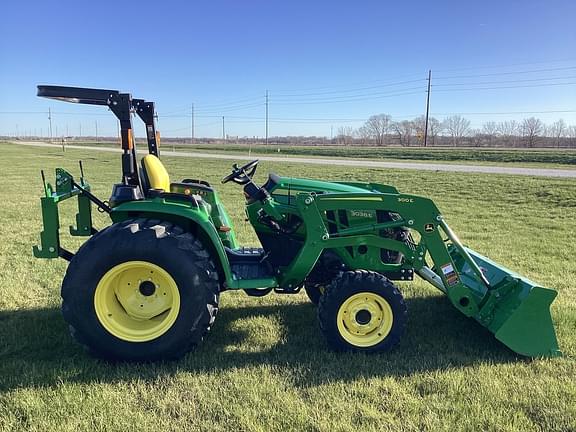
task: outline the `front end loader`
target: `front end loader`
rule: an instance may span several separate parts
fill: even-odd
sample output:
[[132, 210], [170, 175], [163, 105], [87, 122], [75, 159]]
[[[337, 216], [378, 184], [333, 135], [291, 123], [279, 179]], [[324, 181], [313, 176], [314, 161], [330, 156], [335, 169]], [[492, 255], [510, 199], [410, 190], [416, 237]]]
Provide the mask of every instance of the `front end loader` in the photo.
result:
[[[154, 121], [154, 104], [117, 91], [39, 85], [37, 95], [66, 101], [108, 106], [121, 122], [122, 175], [106, 202], [93, 195], [81, 169], [78, 181], [66, 170], [57, 168], [55, 188], [44, 180], [44, 196], [41, 200], [44, 227], [40, 245], [33, 250], [38, 258], [64, 258], [70, 262], [62, 285], [62, 310], [75, 338], [92, 352], [103, 357], [135, 361], [179, 358], [202, 341], [216, 318], [220, 293], [229, 290], [244, 290], [248, 295], [295, 294], [303, 288], [317, 307], [320, 327], [330, 347], [338, 351], [382, 352], [390, 350], [400, 341], [407, 319], [406, 303], [394, 281], [411, 281], [416, 274], [444, 293], [456, 309], [480, 323], [517, 354], [531, 357], [560, 355], [549, 308], [557, 292], [533, 282], [463, 246], [431, 199], [402, 193], [392, 186], [373, 183], [334, 182], [270, 175], [263, 186], [253, 180], [258, 160], [234, 168], [221, 182], [233, 182], [243, 187], [247, 215], [262, 247], [240, 247], [231, 221], [215, 189], [205, 180], [193, 179], [172, 182], [159, 157], [159, 138]], [[61, 246], [58, 203], [75, 196], [79, 202], [76, 222], [69, 234], [90, 237], [75, 254]], [[138, 162], [132, 131], [133, 114], [145, 121], [149, 153]], [[108, 213], [112, 224], [98, 231], [92, 224], [92, 207]]]

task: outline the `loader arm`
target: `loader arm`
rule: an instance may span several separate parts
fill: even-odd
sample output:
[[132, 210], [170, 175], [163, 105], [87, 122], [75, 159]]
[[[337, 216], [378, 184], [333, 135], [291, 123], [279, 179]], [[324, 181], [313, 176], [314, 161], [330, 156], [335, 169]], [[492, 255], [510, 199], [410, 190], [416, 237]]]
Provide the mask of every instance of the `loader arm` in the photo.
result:
[[[301, 193], [296, 196], [295, 205], [305, 224], [306, 233], [304, 245], [292, 263], [282, 270], [279, 280], [280, 285], [290, 288], [298, 285], [312, 269], [324, 250], [343, 248], [353, 245], [365, 245], [401, 252], [404, 256], [404, 263], [398, 264], [379, 263], [375, 271], [388, 271], [405, 266], [413, 267], [416, 273], [446, 294], [453, 305], [466, 316], [473, 318], [496, 335], [498, 339], [518, 353], [530, 356], [560, 356], [549, 308], [557, 292], [540, 286], [496, 264], [474, 251], [464, 247], [445, 221], [432, 200], [414, 195], [391, 193], [333, 193], [327, 194]], [[330, 234], [325, 219], [326, 212], [345, 209], [382, 210], [398, 214], [400, 219], [378, 224], [368, 224]], [[419, 233], [420, 240], [411, 247], [401, 241], [377, 236], [380, 229], [404, 226]], [[433, 268], [429, 267], [426, 262], [427, 255], [433, 261]]]
[[[428, 253], [437, 269], [456, 268], [438, 228], [447, 227], [435, 204], [429, 199], [413, 195], [375, 193], [334, 193], [325, 195], [305, 194], [298, 194], [296, 198], [296, 206], [305, 223], [306, 231], [306, 238], [304, 246], [294, 261], [283, 273], [281, 285], [296, 284], [307, 275], [324, 249], [332, 249], [361, 244], [401, 252], [409, 264], [418, 272], [425, 268], [431, 272], [426, 265], [425, 257]], [[330, 235], [323, 216], [327, 211], [335, 211], [343, 209], [385, 210], [400, 215], [401, 219], [377, 224], [373, 224], [342, 231]], [[455, 272], [445, 271], [436, 274], [441, 282], [434, 284], [446, 293], [454, 305], [467, 316], [472, 316], [477, 313], [484, 294], [476, 293], [465, 286]], [[420, 233], [421, 241], [413, 250], [404, 242], [375, 235], [379, 230], [399, 226], [405, 226]], [[401, 264], [382, 264], [378, 270], [385, 271], [399, 269]]]

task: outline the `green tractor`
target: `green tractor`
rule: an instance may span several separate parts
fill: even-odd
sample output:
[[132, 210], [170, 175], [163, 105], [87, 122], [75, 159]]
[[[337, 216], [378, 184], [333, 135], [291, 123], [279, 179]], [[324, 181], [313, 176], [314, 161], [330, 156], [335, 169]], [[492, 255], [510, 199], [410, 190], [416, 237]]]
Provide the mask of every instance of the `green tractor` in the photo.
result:
[[[172, 183], [159, 157], [154, 104], [117, 91], [39, 85], [38, 96], [79, 103], [107, 106], [117, 117], [121, 125], [122, 179], [113, 187], [110, 199], [104, 202], [93, 195], [81, 169], [77, 180], [66, 170], [57, 168], [55, 188], [44, 180], [45, 196], [41, 198], [43, 225], [40, 247], [33, 248], [36, 258], [63, 258], [70, 262], [62, 285], [62, 312], [73, 336], [94, 354], [106, 358], [140, 361], [179, 358], [200, 343], [215, 321], [220, 293], [229, 290], [244, 290], [249, 296], [262, 296], [269, 293], [294, 294], [304, 288], [312, 302], [317, 304], [320, 327], [330, 347], [338, 351], [381, 352], [391, 350], [400, 340], [408, 319], [404, 298], [393, 281], [411, 281], [415, 273], [446, 294], [453, 306], [485, 327], [513, 351], [524, 356], [560, 356], [549, 308], [556, 294], [463, 246], [430, 198], [400, 193], [394, 186], [371, 183], [331, 182], [270, 175], [262, 186], [253, 182], [258, 160], [234, 167], [222, 180], [243, 186], [246, 214], [263, 248], [239, 247], [232, 223], [215, 189], [208, 182], [194, 178]], [[70, 226], [70, 235], [91, 237], [73, 254], [60, 244], [58, 203], [74, 196], [79, 200], [75, 226]], [[149, 153], [138, 162], [132, 130], [133, 113], [145, 122]], [[109, 214], [112, 225], [98, 231], [92, 224], [92, 207]]]

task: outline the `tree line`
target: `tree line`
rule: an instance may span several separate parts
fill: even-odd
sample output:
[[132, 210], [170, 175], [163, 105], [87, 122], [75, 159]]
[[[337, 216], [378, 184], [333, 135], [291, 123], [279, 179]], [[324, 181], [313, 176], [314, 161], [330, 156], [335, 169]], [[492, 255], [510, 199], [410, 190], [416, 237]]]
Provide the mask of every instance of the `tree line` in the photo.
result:
[[[542, 147], [553, 147], [576, 148], [576, 125], [567, 125], [565, 121], [561, 119], [549, 125], [534, 117], [525, 118], [521, 121], [509, 120], [499, 122], [487, 121], [479, 128], [472, 128], [469, 120], [459, 115], [453, 115], [440, 120], [429, 116], [427, 146], [449, 146], [456, 147], [461, 146], [484, 147], [523, 147], [527, 148]], [[411, 120], [393, 121], [392, 116], [385, 114], [373, 115], [360, 127], [356, 129], [346, 126], [340, 127], [334, 140], [336, 144], [349, 145], [373, 145], [377, 146], [398, 145], [405, 147], [424, 146], [425, 117], [421, 116]]]

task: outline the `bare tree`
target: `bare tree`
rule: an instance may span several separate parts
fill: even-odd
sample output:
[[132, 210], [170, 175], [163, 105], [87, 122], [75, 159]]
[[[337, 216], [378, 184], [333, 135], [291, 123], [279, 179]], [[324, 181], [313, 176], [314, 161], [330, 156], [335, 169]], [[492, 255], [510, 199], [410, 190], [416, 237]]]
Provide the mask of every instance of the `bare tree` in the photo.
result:
[[487, 141], [489, 146], [491, 146], [498, 133], [498, 128], [496, 123], [492, 121], [490, 121], [483, 124], [482, 129], [482, 130], [478, 132], [483, 135], [483, 139]]
[[537, 141], [537, 138], [542, 134], [544, 126], [540, 119], [533, 117], [529, 117], [531, 118], [524, 119], [521, 125], [521, 132], [525, 142], [528, 147], [534, 147]]
[[556, 147], [560, 147], [561, 142], [566, 133], [566, 128], [567, 130], [566, 124], [563, 119], [559, 119], [548, 128], [550, 135], [554, 139]]
[[[449, 145], [453, 146], [468, 145], [479, 147], [506, 146], [517, 146], [535, 147], [539, 145], [543, 146], [568, 147], [576, 149], [576, 125], [567, 125], [564, 120], [559, 119], [549, 125], [545, 125], [541, 120], [533, 117], [525, 119], [521, 122], [511, 120], [498, 122], [488, 121], [484, 123], [478, 129], [471, 129], [469, 120], [456, 115], [446, 118], [444, 123], [433, 117], [429, 117], [428, 132], [428, 145]], [[383, 114], [372, 116], [358, 129], [345, 125], [338, 127], [334, 142], [340, 145], [375, 145], [398, 144], [404, 147], [422, 145], [424, 136], [425, 116], [420, 116], [412, 120], [404, 120], [393, 122], [390, 115]], [[299, 136], [273, 137], [277, 144], [285, 144], [318, 145], [326, 142], [325, 137]], [[257, 141], [253, 138], [236, 138], [238, 142], [243, 142]]]
[[498, 126], [495, 122], [491, 121], [487, 122], [485, 122], [482, 127], [482, 133], [487, 135], [491, 135], [495, 136], [498, 132]]
[[569, 140], [569, 145], [572, 147], [576, 147], [576, 125], [572, 125], [567, 127], [566, 132], [566, 136]]
[[397, 137], [400, 145], [403, 146], [410, 146], [411, 140], [414, 130], [414, 123], [411, 121], [405, 120], [398, 122], [393, 122], [391, 128]]
[[368, 145], [370, 143], [371, 139], [371, 132], [367, 126], [363, 125], [357, 129], [355, 134], [361, 141], [364, 145]]
[[[443, 130], [443, 125], [439, 120], [434, 117], [429, 117], [428, 126], [428, 136], [429, 142], [432, 146], [436, 144], [436, 140], [438, 136]], [[420, 145], [423, 145], [424, 132], [425, 128], [425, 116], [420, 116], [412, 121], [413, 127]]]
[[380, 146], [384, 145], [384, 141], [387, 134], [389, 133], [392, 120], [390, 115], [384, 114], [377, 115], [371, 116], [368, 120], [361, 128], [364, 134], [373, 139], [374, 139], [377, 145]]
[[354, 133], [354, 129], [352, 127], [348, 126], [343, 126], [338, 128], [338, 134], [336, 138], [337, 143], [341, 144], [346, 145], [350, 144], [352, 142]]
[[463, 137], [467, 135], [470, 131], [470, 121], [458, 115], [455, 115], [450, 117], [446, 117], [443, 123], [445, 128], [451, 137], [452, 139], [452, 145], [454, 146], [458, 145]]
[[499, 134], [505, 145], [510, 145], [515, 146], [516, 142], [516, 137], [518, 133], [519, 127], [515, 120], [511, 120], [509, 121], [505, 121], [497, 123], [497, 133]]
[[444, 125], [437, 119], [433, 117], [430, 117], [428, 127], [429, 127], [428, 134], [431, 140], [431, 144], [432, 146], [436, 145], [436, 141], [439, 134], [441, 134], [444, 129]]
[[484, 141], [488, 139], [489, 135], [483, 132], [483, 130], [479, 129], [474, 129], [470, 131], [470, 135], [472, 139], [473, 146], [476, 147], [480, 147]]

